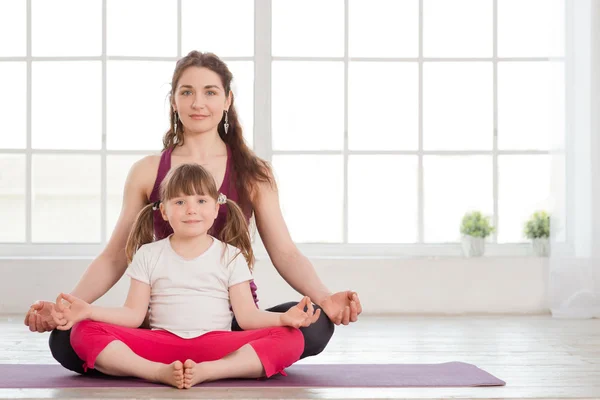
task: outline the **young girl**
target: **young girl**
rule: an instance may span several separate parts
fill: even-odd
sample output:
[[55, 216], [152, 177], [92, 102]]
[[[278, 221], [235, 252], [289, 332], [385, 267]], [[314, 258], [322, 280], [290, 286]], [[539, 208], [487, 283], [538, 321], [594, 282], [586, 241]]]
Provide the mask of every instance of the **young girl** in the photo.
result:
[[[247, 378], [270, 377], [297, 361], [304, 350], [304, 339], [298, 328], [308, 326], [318, 319], [321, 310], [315, 311], [308, 297], [284, 313], [260, 311], [256, 306], [249, 286], [254, 259], [247, 222], [239, 206], [218, 192], [212, 176], [198, 164], [183, 164], [169, 172], [161, 187], [161, 201], [147, 205], [139, 214], [127, 242], [126, 253], [130, 264], [126, 273], [131, 277], [130, 289], [124, 306], [119, 308], [107, 308], [91, 305], [71, 295], [60, 293], [52, 317], [60, 330], [72, 329], [71, 343], [76, 353], [84, 362], [84, 369], [93, 368], [108, 375], [137, 377], [182, 388], [189, 388], [201, 382], [227, 378]], [[164, 239], [153, 242], [153, 212], [156, 208], [175, 232]], [[222, 204], [228, 205], [227, 221], [218, 239], [208, 234]], [[243, 331], [231, 332], [232, 310]], [[138, 329], [150, 308], [150, 329]]]

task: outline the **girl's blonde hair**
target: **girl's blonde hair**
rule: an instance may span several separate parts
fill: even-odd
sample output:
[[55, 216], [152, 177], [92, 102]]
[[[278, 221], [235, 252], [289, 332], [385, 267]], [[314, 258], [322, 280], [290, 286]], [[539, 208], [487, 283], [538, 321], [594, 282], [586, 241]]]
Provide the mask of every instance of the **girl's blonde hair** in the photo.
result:
[[[219, 193], [212, 175], [204, 168], [197, 164], [182, 164], [170, 171], [160, 185], [160, 201], [165, 202], [178, 196], [201, 195], [211, 196], [217, 202]], [[248, 223], [241, 209], [234, 201], [227, 199], [225, 204], [228, 208], [227, 216], [224, 228], [216, 235], [219, 240], [238, 248], [252, 271], [255, 260], [251, 244], [251, 238]], [[126, 246], [126, 254], [129, 264], [132, 260], [135, 252], [143, 245], [154, 241], [153, 210], [154, 203], [150, 203], [139, 212], [128, 238]]]

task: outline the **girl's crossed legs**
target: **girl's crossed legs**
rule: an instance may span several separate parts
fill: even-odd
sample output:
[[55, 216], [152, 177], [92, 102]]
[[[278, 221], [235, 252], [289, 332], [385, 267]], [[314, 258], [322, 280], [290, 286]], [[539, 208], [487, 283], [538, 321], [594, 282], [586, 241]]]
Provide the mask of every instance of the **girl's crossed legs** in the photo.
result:
[[180, 388], [188, 388], [201, 382], [229, 378], [250, 378], [269, 377], [282, 371], [299, 359], [304, 349], [304, 341], [302, 333], [297, 328], [277, 327], [237, 332], [225, 331], [214, 331], [192, 339], [184, 339], [168, 331], [129, 328], [88, 320], [77, 323], [71, 330], [71, 344], [78, 356], [84, 360], [84, 370], [94, 368], [106, 374], [116, 376], [133, 376], [153, 381], [158, 381]]

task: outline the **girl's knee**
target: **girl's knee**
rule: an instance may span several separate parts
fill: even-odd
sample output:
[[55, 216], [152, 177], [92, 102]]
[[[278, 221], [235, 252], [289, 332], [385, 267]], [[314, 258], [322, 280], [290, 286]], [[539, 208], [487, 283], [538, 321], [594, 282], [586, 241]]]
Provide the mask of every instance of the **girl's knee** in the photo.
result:
[[284, 327], [279, 327], [271, 328], [271, 334], [273, 335], [281, 336], [285, 337], [287, 341], [294, 341], [303, 340], [303, 335], [300, 329], [292, 327], [286, 326], [282, 326]]
[[97, 330], [100, 324], [98, 322], [90, 320], [82, 320], [82, 321], [75, 323], [71, 329], [71, 337], [79, 335], [85, 332], [87, 332], [91, 330]]
[[107, 333], [103, 326], [104, 324], [100, 322], [89, 320], [84, 320], [75, 324], [71, 329], [70, 341], [73, 347], [77, 343], [84, 342], [88, 340], [90, 336], [100, 333]]
[[298, 328], [290, 327], [283, 327], [284, 333], [283, 331], [285, 345], [290, 351], [295, 359], [298, 360], [302, 354], [304, 350], [305, 345], [303, 333]]

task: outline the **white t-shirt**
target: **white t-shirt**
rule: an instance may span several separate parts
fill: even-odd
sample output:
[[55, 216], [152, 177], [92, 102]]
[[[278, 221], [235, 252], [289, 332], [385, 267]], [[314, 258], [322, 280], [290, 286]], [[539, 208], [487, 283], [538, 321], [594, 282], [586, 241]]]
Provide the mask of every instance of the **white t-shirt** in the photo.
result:
[[213, 238], [213, 243], [205, 252], [195, 259], [187, 260], [176, 253], [171, 246], [170, 237], [141, 246], [135, 255], [127, 271], [128, 276], [151, 286], [150, 309], [150, 328], [169, 331], [183, 338], [193, 338], [211, 331], [230, 331], [233, 315], [230, 306], [228, 287], [253, 279], [245, 259], [238, 249]]

